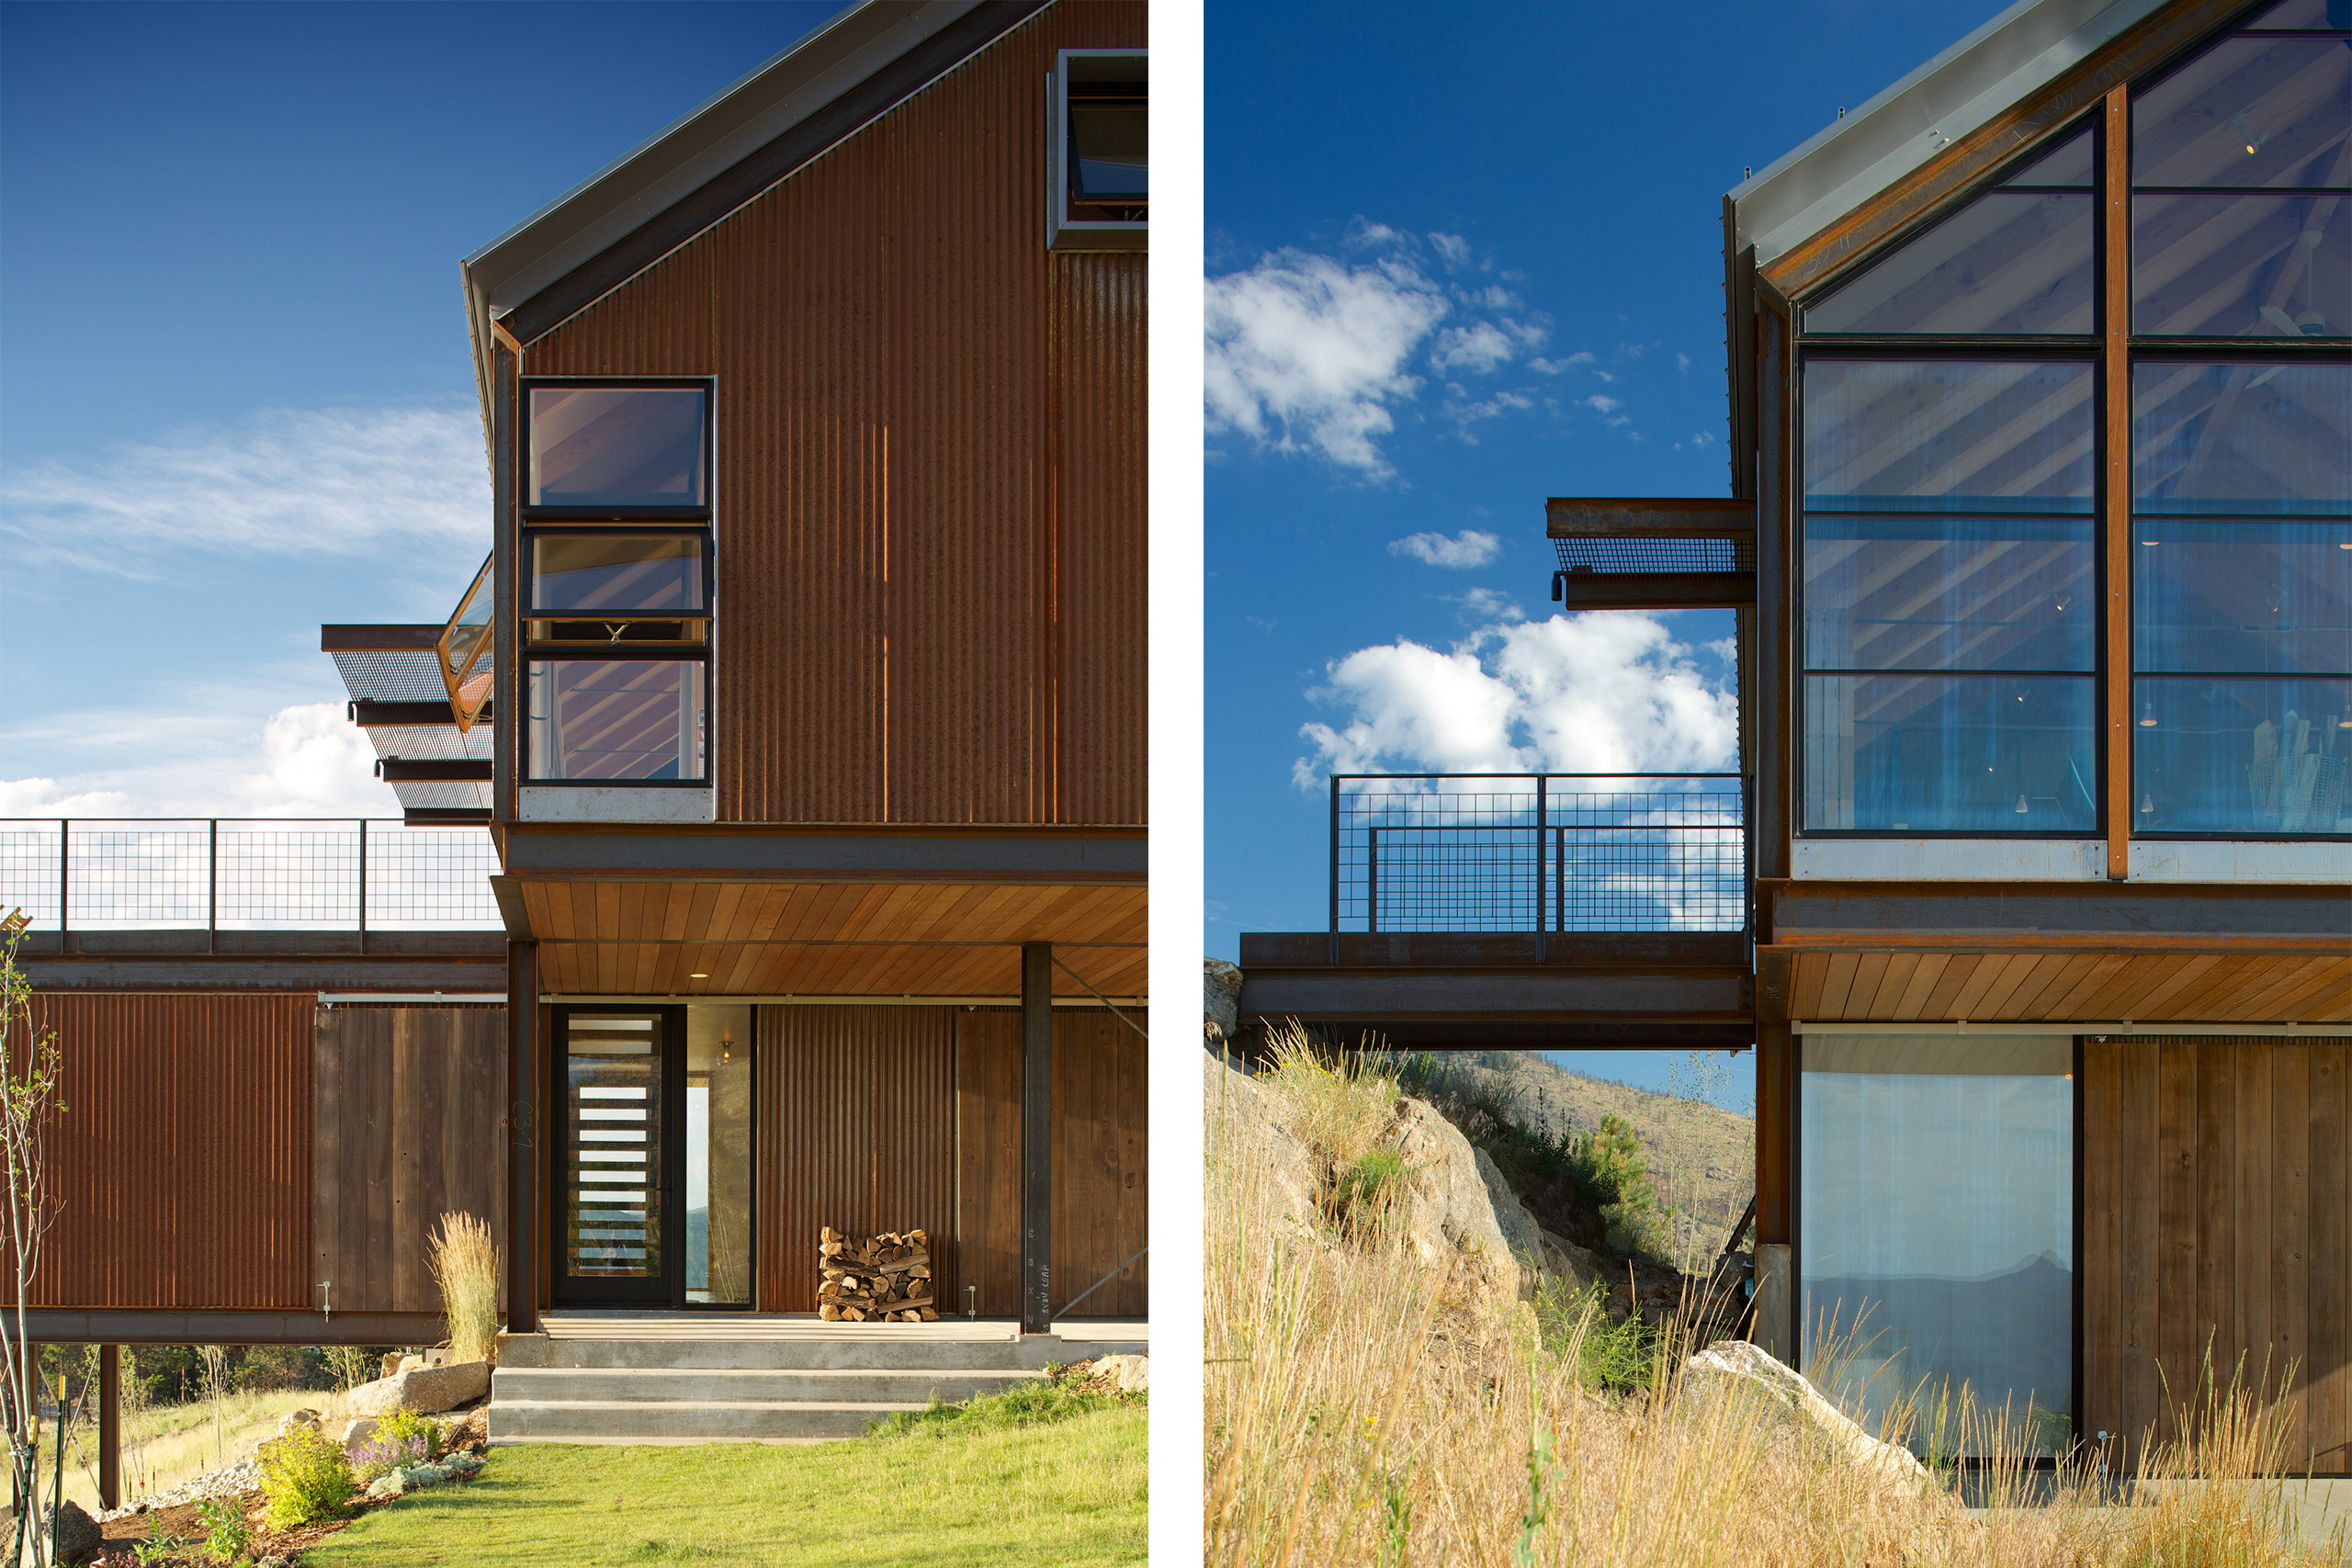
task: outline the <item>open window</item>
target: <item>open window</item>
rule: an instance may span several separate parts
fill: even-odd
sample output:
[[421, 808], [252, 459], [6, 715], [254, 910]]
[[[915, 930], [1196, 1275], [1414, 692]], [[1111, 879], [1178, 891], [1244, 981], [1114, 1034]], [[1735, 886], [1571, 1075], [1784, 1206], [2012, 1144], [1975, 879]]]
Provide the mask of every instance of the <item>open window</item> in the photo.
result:
[[1144, 250], [1148, 243], [1148, 89], [1147, 51], [1139, 50], [1067, 50], [1060, 51], [1049, 85], [1048, 249], [1058, 252]]
[[469, 732], [488, 704], [493, 683], [493, 666], [489, 657], [492, 645], [492, 559], [487, 557], [435, 643], [435, 654], [460, 735]]
[[614, 646], [653, 644], [707, 645], [710, 598], [707, 535], [702, 530], [574, 529], [531, 529], [526, 536], [528, 639], [534, 644]]

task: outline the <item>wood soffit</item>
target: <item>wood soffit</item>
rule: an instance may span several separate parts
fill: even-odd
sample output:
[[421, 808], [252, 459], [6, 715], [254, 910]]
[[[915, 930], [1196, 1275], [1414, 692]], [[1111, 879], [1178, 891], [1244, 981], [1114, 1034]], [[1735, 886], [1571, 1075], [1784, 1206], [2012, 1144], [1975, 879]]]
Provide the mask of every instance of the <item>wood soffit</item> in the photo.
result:
[[2245, 9], [2244, 0], [2182, 0], [2092, 52], [2079, 64], [1951, 143], [1866, 203], [1758, 268], [1757, 277], [1782, 300], [1798, 300], [1886, 244], [1907, 237], [1940, 215], [1942, 206], [2046, 133], [2094, 108], [2111, 88], [2144, 73], [2193, 44]]

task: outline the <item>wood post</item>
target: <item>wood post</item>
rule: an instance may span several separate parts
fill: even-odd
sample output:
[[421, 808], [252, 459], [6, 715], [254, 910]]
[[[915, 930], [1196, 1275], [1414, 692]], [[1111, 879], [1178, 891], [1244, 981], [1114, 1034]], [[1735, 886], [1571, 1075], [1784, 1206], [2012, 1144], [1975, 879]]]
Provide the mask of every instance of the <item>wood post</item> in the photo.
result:
[[1756, 1228], [1754, 1320], [1749, 1337], [1793, 1366], [1797, 1303], [1793, 1301], [1792, 1247], [1795, 1233], [1794, 1193], [1797, 1075], [1795, 1043], [1789, 1023], [1760, 1021], [1757, 1025]]
[[111, 1343], [99, 1346], [98, 1479], [99, 1496], [102, 1507], [110, 1509], [120, 1506], [119, 1347]]
[[507, 1333], [537, 1333], [539, 1261], [537, 1181], [542, 1135], [538, 1112], [541, 1051], [536, 941], [509, 941], [507, 1131], [508, 1177], [507, 1269], [508, 1273]]
[[1048, 942], [1024, 943], [1022, 952], [1023, 1121], [1022, 1166], [1023, 1258], [1022, 1269], [1023, 1325], [1024, 1333], [1048, 1333], [1051, 1320], [1052, 1094], [1053, 1062], [1052, 949]]

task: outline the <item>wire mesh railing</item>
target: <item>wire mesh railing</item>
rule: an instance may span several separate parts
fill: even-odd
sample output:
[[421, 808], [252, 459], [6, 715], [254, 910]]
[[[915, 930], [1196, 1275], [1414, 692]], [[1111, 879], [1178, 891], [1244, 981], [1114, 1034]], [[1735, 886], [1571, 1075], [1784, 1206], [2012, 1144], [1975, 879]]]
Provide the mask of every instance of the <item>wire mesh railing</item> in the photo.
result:
[[1737, 931], [1747, 929], [1748, 897], [1743, 791], [1738, 774], [1419, 774], [1334, 775], [1330, 781], [1330, 920], [1333, 932], [1542, 932]]
[[153, 930], [375, 930], [495, 929], [502, 923], [487, 878], [501, 869], [489, 831], [476, 825], [409, 826], [395, 819], [110, 819], [0, 818], [0, 912], [20, 908], [36, 931]]

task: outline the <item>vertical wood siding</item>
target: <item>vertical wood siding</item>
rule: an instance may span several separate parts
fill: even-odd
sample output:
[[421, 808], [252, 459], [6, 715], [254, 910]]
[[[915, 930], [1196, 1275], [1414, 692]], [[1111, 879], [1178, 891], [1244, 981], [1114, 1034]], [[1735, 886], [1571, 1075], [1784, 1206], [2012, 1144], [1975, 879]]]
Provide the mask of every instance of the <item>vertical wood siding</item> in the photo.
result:
[[952, 1292], [956, 1284], [955, 1012], [943, 1008], [783, 1006], [758, 1009], [759, 1309], [771, 1312], [815, 1312], [819, 1233], [825, 1224], [853, 1235], [922, 1227], [933, 1236], [934, 1280]]
[[316, 1304], [309, 1270], [312, 1180], [311, 1038], [315, 999], [310, 995], [51, 995], [33, 998], [36, 1024], [56, 1029], [63, 1055], [62, 1112], [48, 1134], [47, 1162], [61, 1207], [45, 1239], [35, 1303], [56, 1307], [300, 1310]]
[[1021, 1312], [1023, 1117], [1020, 1111], [1023, 1073], [1019, 1012], [1008, 1009], [956, 1013], [957, 1288], [953, 1305], [962, 1311], [964, 1285], [975, 1287], [974, 1307], [982, 1317], [1012, 1317]]
[[503, 1108], [506, 1096], [506, 1017], [503, 1007], [348, 1006], [317, 1010], [315, 1079], [316, 1168], [311, 1281], [334, 1280], [336, 1311], [437, 1312], [441, 1302], [427, 1264], [430, 1239], [444, 1213], [467, 1213], [488, 1222], [503, 1261], [509, 1257]]
[[2352, 1178], [2346, 1168], [2347, 1064], [2352, 1040], [2148, 1037], [2084, 1044], [2083, 1431], [2120, 1433], [2136, 1450], [2143, 1432], [2177, 1437], [2179, 1404], [2198, 1384], [2210, 1337], [2211, 1363], [2224, 1380], [2242, 1360], [2248, 1381], [2288, 1382], [2289, 1464], [2335, 1474], [2352, 1472]]
[[1058, 1011], [1055, 1017], [1053, 1219], [1052, 1269], [1057, 1315], [1073, 1297], [1116, 1269], [1118, 1276], [1068, 1310], [1069, 1316], [1140, 1318], [1148, 1314], [1148, 1258], [1127, 1262], [1148, 1241], [1146, 1041], [1105, 1010], [1081, 1009]]
[[1145, 820], [1145, 258], [1137, 254], [1048, 255], [1044, 247], [1045, 80], [1058, 48], [1142, 46], [1148, 15], [1142, 5], [1061, 0], [591, 308], [526, 347], [527, 375], [717, 375], [717, 622], [711, 719], [718, 817], [728, 821], [1133, 824]]

